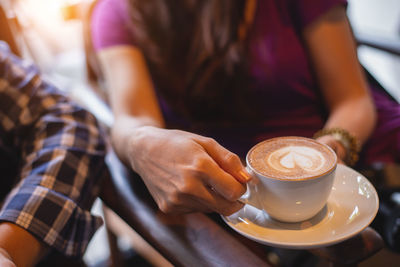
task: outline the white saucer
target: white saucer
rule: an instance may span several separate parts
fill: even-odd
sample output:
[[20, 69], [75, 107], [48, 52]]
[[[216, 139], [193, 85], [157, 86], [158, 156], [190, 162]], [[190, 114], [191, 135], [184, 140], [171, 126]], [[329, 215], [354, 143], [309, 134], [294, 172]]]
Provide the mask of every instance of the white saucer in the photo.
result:
[[266, 213], [251, 206], [247, 205], [237, 212], [229, 216], [222, 216], [223, 220], [231, 227], [239, 233], [251, 239], [260, 243], [272, 246], [284, 248], [301, 249], [321, 247], [334, 244], [349, 238], [360, 232], [369, 225], [377, 214], [379, 202], [376, 191], [372, 184], [363, 176], [354, 170], [346, 166], [339, 164], [336, 171], [336, 175], [332, 191], [327, 204], [320, 213], [309, 220], [297, 223], [284, 223], [271, 219]]

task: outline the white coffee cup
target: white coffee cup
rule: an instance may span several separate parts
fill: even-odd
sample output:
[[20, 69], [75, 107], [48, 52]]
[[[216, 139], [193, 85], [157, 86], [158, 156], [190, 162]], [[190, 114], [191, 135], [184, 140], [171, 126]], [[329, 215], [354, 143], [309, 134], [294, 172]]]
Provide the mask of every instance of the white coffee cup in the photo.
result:
[[309, 219], [317, 214], [326, 204], [332, 188], [337, 164], [337, 157], [335, 152], [328, 146], [308, 138], [292, 136], [273, 138], [262, 142], [254, 146], [248, 153], [246, 157], [247, 168], [253, 178], [248, 184], [246, 193], [242, 196], [240, 200], [245, 203], [253, 206], [267, 213], [271, 218], [285, 222], [299, 222]]

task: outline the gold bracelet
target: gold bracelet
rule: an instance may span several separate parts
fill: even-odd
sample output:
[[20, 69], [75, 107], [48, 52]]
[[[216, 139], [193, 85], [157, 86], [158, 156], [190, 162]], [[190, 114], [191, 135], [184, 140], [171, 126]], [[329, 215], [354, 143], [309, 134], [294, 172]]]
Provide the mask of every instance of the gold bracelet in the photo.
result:
[[318, 138], [322, 136], [329, 135], [333, 137], [336, 140], [341, 143], [346, 150], [346, 154], [345, 163], [349, 165], [350, 166], [354, 166], [354, 165], [357, 161], [359, 157], [360, 147], [359, 143], [355, 136], [351, 135], [348, 131], [341, 128], [332, 128], [328, 129], [324, 129], [320, 130], [314, 134], [314, 139]]

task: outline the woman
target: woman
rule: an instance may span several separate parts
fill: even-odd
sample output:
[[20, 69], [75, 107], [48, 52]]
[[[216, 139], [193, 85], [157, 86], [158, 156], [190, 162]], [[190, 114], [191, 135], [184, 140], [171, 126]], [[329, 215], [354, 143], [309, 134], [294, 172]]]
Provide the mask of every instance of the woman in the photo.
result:
[[359, 148], [368, 142], [363, 148], [361, 164], [379, 160], [394, 160], [399, 150], [387, 154], [390, 143], [398, 140], [398, 126], [390, 139], [376, 146], [376, 140], [387, 133], [377, 132], [372, 136], [377, 119], [373, 98], [378, 105], [383, 96], [376, 92], [371, 96], [367, 83], [357, 60], [355, 46], [345, 10], [346, 1], [340, 0], [320, 0], [284, 1], [262, 0], [232, 1], [228, 0], [212, 1], [101, 0], [95, 9], [92, 19], [92, 37], [104, 73], [115, 118], [112, 133], [113, 145], [119, 157], [141, 176], [161, 210], [165, 212], [215, 211], [224, 214], [231, 214], [243, 206], [237, 200], [245, 191], [245, 184], [250, 178], [240, 160], [254, 144], [267, 138], [284, 135], [314, 136], [334, 149], [342, 162], [354, 164]]

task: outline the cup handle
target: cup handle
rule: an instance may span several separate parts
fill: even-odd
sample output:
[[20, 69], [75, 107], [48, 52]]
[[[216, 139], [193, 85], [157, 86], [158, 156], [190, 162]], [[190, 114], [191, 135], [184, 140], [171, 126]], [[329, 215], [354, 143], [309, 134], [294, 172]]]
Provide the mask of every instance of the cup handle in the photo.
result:
[[[253, 175], [251, 176], [253, 176], [251, 181], [250, 181], [246, 184], [247, 188], [246, 192], [238, 199], [238, 201], [248, 205], [250, 205], [260, 210], [262, 210], [263, 209], [259, 202], [257, 196], [256, 198], [257, 193], [257, 190], [258, 178]], [[252, 174], [252, 172], [250, 168], [246, 167], [247, 171], [251, 174]]]

